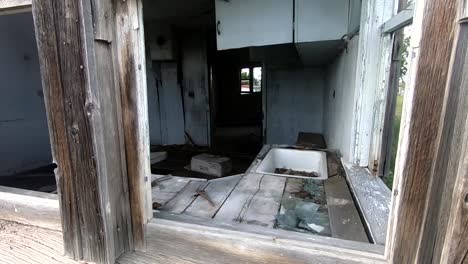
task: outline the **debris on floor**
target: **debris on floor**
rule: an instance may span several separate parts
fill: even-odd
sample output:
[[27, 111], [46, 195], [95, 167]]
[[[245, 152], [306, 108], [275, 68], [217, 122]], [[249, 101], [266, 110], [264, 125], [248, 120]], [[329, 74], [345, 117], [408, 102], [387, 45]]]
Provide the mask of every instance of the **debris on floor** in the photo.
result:
[[211, 154], [200, 154], [195, 156], [191, 160], [191, 165], [190, 167], [192, 171], [194, 171], [218, 177], [224, 176], [231, 172], [232, 168], [232, 164], [231, 159], [227, 157], [223, 157]]
[[310, 179], [306, 179], [304, 182], [303, 189], [297, 192], [292, 193], [292, 195], [283, 197], [282, 204], [283, 208], [277, 216], [277, 227], [283, 229], [301, 232], [308, 232], [327, 236], [331, 236], [328, 212], [325, 196], [323, 181], [319, 181]]
[[220, 178], [219, 176], [206, 174], [207, 173], [191, 170], [191, 163], [192, 157], [202, 154], [209, 154], [223, 157], [227, 157], [231, 160], [232, 166], [231, 171], [222, 177], [244, 173], [248, 169], [255, 157], [241, 153], [230, 153], [220, 152], [204, 147], [185, 145], [168, 145], [164, 146], [158, 145], [151, 145], [151, 153], [159, 152], [163, 152], [167, 153], [167, 157], [163, 160], [159, 162], [151, 164], [151, 170], [152, 174], [161, 175], [172, 175], [182, 177], [210, 179]]
[[318, 173], [314, 172], [300, 171], [295, 170], [286, 168], [276, 168], [274, 172], [276, 174], [281, 174], [295, 176], [301, 176], [310, 177], [314, 178], [319, 177]]

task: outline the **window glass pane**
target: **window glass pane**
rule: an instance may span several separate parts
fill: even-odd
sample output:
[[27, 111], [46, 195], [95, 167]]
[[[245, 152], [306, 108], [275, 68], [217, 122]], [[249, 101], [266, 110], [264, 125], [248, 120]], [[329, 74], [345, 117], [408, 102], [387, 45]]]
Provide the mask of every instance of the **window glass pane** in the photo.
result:
[[250, 69], [248, 68], [242, 68], [241, 71], [241, 94], [245, 94], [250, 93]]
[[253, 92], [261, 92], [262, 84], [262, 67], [257, 67], [253, 68]]
[[385, 176], [384, 181], [391, 190], [392, 188], [396, 162], [396, 158], [399, 142], [399, 136], [405, 90], [407, 89], [409, 80], [409, 72], [408, 72], [410, 65], [408, 64], [410, 47], [411, 30], [411, 26], [406, 26], [405, 28], [398, 30], [395, 34], [396, 47], [393, 52], [393, 57], [392, 68], [394, 69], [391, 74], [395, 81], [391, 82], [394, 84], [389, 88], [393, 90], [395, 99], [391, 102], [394, 104], [393, 113], [389, 113], [391, 117], [388, 129], [390, 129], [387, 139], [390, 157], [387, 158], [389, 165], [384, 174]]

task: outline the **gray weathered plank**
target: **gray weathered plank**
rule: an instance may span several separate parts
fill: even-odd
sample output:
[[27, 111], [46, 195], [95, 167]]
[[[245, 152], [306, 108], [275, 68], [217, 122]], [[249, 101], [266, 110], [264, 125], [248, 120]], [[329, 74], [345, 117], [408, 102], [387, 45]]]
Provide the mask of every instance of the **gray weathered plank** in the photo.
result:
[[266, 176], [266, 175], [261, 178], [253, 197], [246, 206], [245, 213], [241, 217], [241, 222], [245, 223], [258, 225], [266, 227], [273, 228], [276, 222], [276, 217], [280, 208], [282, 197], [286, 182], [287, 177]]
[[466, 209], [464, 216], [463, 201], [463, 159], [466, 154], [466, 136], [468, 129], [465, 124], [468, 113], [468, 25], [465, 19], [459, 26], [457, 40], [453, 50], [448, 87], [444, 102], [443, 125], [439, 137], [437, 156], [437, 160], [433, 168], [433, 172], [436, 176], [430, 186], [431, 192], [428, 202], [428, 208], [422, 240], [431, 246], [421, 247], [419, 253], [424, 262], [445, 263], [459, 263], [463, 257], [463, 247], [468, 248], [466, 230], [462, 229], [467, 226], [466, 219]]
[[[171, 199], [189, 183], [190, 179], [185, 178], [168, 176], [169, 178], [161, 181], [153, 180], [156, 181], [152, 190], [152, 198], [153, 202], [156, 202], [162, 205], [164, 205]], [[154, 180], [154, 174], [153, 177]]]
[[215, 205], [216, 206], [211, 205], [206, 199], [200, 196], [196, 198], [194, 202], [186, 209], [184, 213], [190, 215], [198, 217], [212, 218], [224, 203], [227, 198], [232, 192], [236, 186], [243, 176], [244, 175], [236, 175], [229, 177], [211, 180], [207, 184], [204, 189], [205, 192]]
[[[45, 102], [47, 111], [54, 159], [58, 166], [56, 173], [62, 216], [65, 250], [66, 254], [77, 259], [83, 259], [103, 263], [112, 263], [122, 253], [132, 248], [132, 231], [140, 230], [129, 225], [140, 223], [131, 219], [129, 199], [127, 172], [124, 157], [131, 158], [139, 155], [126, 154], [122, 143], [123, 133], [120, 108], [120, 96], [115, 81], [120, 74], [114, 66], [115, 54], [121, 54], [122, 50], [111, 44], [118, 41], [103, 41], [95, 37], [95, 31], [107, 31], [111, 28], [125, 28], [125, 20], [116, 21], [110, 12], [111, 0], [105, 0], [99, 5], [92, 5], [90, 1], [72, 2], [33, 1], [33, 13], [41, 67]], [[94, 25], [93, 15], [108, 12], [109, 17]], [[144, 242], [144, 234], [141, 238], [134, 241]]]
[[91, 92], [84, 67], [88, 67], [85, 60], [86, 40], [82, 38], [83, 27], [87, 23], [76, 23], [83, 20], [78, 2], [55, 2], [34, 0], [33, 5], [33, 13], [38, 50], [41, 69], [45, 103], [47, 111], [53, 156], [58, 166], [56, 171], [58, 190], [62, 208], [62, 219], [64, 230], [65, 253], [70, 256], [79, 259], [83, 258], [96, 261], [105, 262], [107, 258], [107, 234], [102, 232], [104, 225], [102, 216], [106, 216], [101, 207], [101, 196], [100, 183], [97, 165], [101, 160], [95, 161], [93, 140], [100, 141], [91, 129], [93, 120], [89, 117], [97, 112], [96, 105], [87, 105], [87, 95]]
[[144, 52], [142, 16], [141, 9], [142, 5], [141, 0], [113, 1], [115, 7], [115, 39], [116, 59], [115, 57], [118, 84], [120, 88], [122, 111], [126, 154], [127, 170], [131, 212], [134, 247], [138, 250], [145, 250], [145, 226], [147, 221], [151, 200], [148, 195], [151, 190], [149, 178], [151, 174], [150, 169], [148, 114], [145, 78], [145, 63]]
[[221, 221], [236, 222], [240, 222], [242, 218], [241, 215], [244, 213], [248, 206], [248, 202], [252, 199], [255, 193], [258, 188], [260, 181], [263, 175], [254, 173], [249, 173], [242, 178], [229, 197], [228, 197], [223, 205], [214, 217], [217, 220]]
[[330, 221], [330, 226], [332, 237], [349, 240], [365, 242], [369, 242], [363, 225], [345, 180], [341, 175], [327, 179], [324, 183], [328, 210]]
[[199, 181], [191, 181], [180, 191], [159, 210], [168, 211], [174, 213], [183, 213], [190, 204], [197, 198], [196, 195], [198, 190], [202, 190], [207, 183]]
[[46, 229], [33, 226], [20, 224], [13, 222], [0, 220], [0, 262], [4, 263], [25, 264], [40, 264], [44, 263], [57, 264], [78, 264], [78, 261], [75, 261], [64, 256], [63, 245], [63, 239], [62, 232], [58, 230]]
[[23, 224], [45, 228], [60, 231], [62, 230], [59, 206], [58, 196], [53, 194], [44, 193], [13, 188], [0, 186], [0, 219], [5, 220], [12, 221]]
[[[175, 263], [325, 263], [347, 263], [385, 263], [382, 253], [374, 253], [375, 245], [346, 241], [342, 241], [331, 238], [309, 235], [311, 239], [307, 242], [299, 240], [301, 236], [297, 236], [292, 238], [282, 234], [289, 234], [293, 233], [282, 230], [267, 229], [275, 232], [275, 234], [257, 234], [252, 231], [242, 231], [229, 229], [222, 227], [217, 227], [159, 219], [153, 219], [148, 226], [148, 250], [144, 252], [127, 253], [118, 260], [118, 264]], [[382, 247], [379, 252], [383, 251]]]
[[346, 172], [346, 176], [349, 183], [351, 191], [356, 198], [356, 202], [362, 213], [371, 237], [374, 243], [385, 245], [387, 232], [387, 225], [389, 217], [391, 202], [391, 192], [380, 178], [372, 176], [367, 169], [356, 166], [352, 166], [343, 162], [343, 166]]

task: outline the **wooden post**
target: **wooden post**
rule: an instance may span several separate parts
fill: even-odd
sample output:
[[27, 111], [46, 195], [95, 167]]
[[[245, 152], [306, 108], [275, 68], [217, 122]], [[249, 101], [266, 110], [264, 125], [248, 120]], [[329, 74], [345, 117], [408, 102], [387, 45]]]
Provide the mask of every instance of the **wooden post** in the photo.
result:
[[116, 55], [116, 68], [120, 87], [126, 155], [126, 160], [128, 168], [128, 181], [130, 192], [130, 204], [134, 241], [136, 250], [144, 251], [146, 247], [145, 243], [146, 233], [145, 228], [147, 221], [152, 217], [151, 184], [149, 132], [146, 79], [146, 71], [142, 9], [142, 4], [141, 0], [116, 1]]
[[116, 258], [125, 252], [134, 248], [144, 250], [145, 240], [146, 208], [145, 175], [150, 167], [141, 167], [149, 153], [144, 138], [147, 126], [145, 122], [146, 100], [141, 74], [145, 69], [138, 55], [144, 47], [140, 45], [142, 29], [139, 25], [138, 0], [117, 1], [109, 0], [33, 0], [33, 12], [45, 100], [54, 159], [58, 166], [56, 172], [64, 238], [65, 253], [70, 257], [101, 263], [114, 263]]
[[463, 249], [468, 247], [467, 221], [467, 207], [464, 200], [467, 193], [466, 179], [467, 175], [467, 156], [468, 129], [467, 125], [468, 107], [468, 54], [468, 25], [465, 20], [456, 28], [457, 36], [453, 51], [447, 90], [445, 96], [442, 125], [439, 135], [437, 150], [437, 159], [433, 167], [434, 178], [430, 186], [430, 196], [428, 200], [422, 240], [427, 245], [420, 248], [419, 257], [424, 263], [432, 261], [434, 263], [460, 263], [464, 257]]
[[[458, 11], [462, 1], [426, 0], [416, 2], [415, 15], [412, 38], [411, 52], [412, 56], [411, 83], [405, 94], [405, 103], [403, 111], [399, 148], [397, 156], [397, 163], [393, 194], [393, 200], [386, 251], [391, 263], [439, 263], [432, 261], [434, 256], [432, 250], [434, 240], [429, 238], [435, 233], [438, 227], [430, 224], [437, 216], [433, 215], [434, 211], [440, 204], [441, 193], [433, 188], [443, 188], [445, 174], [435, 173], [435, 166], [442, 158], [441, 154], [449, 146], [439, 142], [443, 133], [451, 130], [450, 123], [444, 123], [444, 103], [455, 100], [449, 88], [449, 71], [457, 26]], [[447, 116], [454, 115], [450, 111]]]
[[457, 161], [458, 167], [449, 166], [451, 174], [447, 174], [447, 178], [452, 179], [445, 184], [444, 193], [444, 198], [439, 215], [440, 219], [447, 220], [442, 223], [445, 232], [445, 236], [440, 236], [439, 243], [436, 243], [436, 253], [440, 253], [440, 263], [465, 263], [468, 259], [467, 255], [468, 241], [468, 138], [468, 52], [468, 32], [467, 5], [465, 0], [464, 9], [460, 15], [462, 17], [458, 38], [458, 43], [456, 51], [453, 56], [454, 60], [452, 76], [454, 88], [458, 93], [459, 102], [456, 106], [447, 104], [447, 114], [456, 107], [456, 116], [452, 119], [454, 123], [453, 137], [456, 141], [452, 143], [455, 148], [461, 148], [459, 154]]

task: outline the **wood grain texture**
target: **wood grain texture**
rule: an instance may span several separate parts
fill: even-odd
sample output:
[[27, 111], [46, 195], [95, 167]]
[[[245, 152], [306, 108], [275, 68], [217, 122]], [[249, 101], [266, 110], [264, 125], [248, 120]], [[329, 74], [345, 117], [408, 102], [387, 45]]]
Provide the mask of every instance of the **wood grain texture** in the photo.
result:
[[198, 217], [212, 218], [224, 203], [228, 196], [232, 193], [233, 189], [237, 186], [238, 182], [242, 179], [243, 175], [236, 175], [224, 178], [216, 179], [208, 181], [207, 185], [204, 189], [205, 192], [215, 205], [213, 206], [204, 198], [200, 196], [197, 197], [190, 206], [186, 209], [184, 213], [190, 215]]
[[[84, 63], [80, 45], [82, 42], [80, 28], [76, 21], [79, 21], [79, 11], [75, 2], [67, 6], [63, 2], [39, 1], [33, 1], [33, 13], [42, 79], [42, 83], [51, 139], [53, 158], [58, 167], [55, 171], [59, 196], [61, 203], [63, 233], [64, 237], [65, 253], [74, 258], [81, 258], [83, 245], [89, 243], [83, 242], [80, 230], [88, 230], [80, 225], [84, 224], [79, 215], [82, 207], [76, 197], [76, 187], [80, 186], [80, 190], [87, 190], [83, 183], [84, 179], [93, 186], [98, 186], [95, 172], [96, 168], [92, 156], [92, 144], [89, 128], [89, 122], [84, 111], [73, 111], [73, 109], [82, 109], [85, 104], [86, 94], [85, 74], [82, 70]], [[91, 211], [98, 212], [99, 198], [89, 201], [84, 196], [83, 203], [89, 202], [92, 205], [88, 207]], [[89, 230], [94, 230], [100, 226], [100, 220], [96, 219]], [[85, 238], [96, 242], [96, 237], [92, 236]], [[75, 178], [74, 175], [81, 175]], [[94, 217], [98, 218], [94, 212]], [[102, 249], [102, 244], [98, 247]]]
[[[468, 148], [467, 144], [464, 144], [461, 155], [452, 196], [451, 203], [449, 210], [450, 213], [448, 218], [447, 229], [440, 259], [441, 259], [441, 263], [468, 263]], [[465, 121], [464, 142], [468, 142], [468, 120]], [[465, 87], [467, 88], [468, 84], [465, 80]], [[468, 102], [465, 102], [465, 109], [468, 105]]]
[[[114, 69], [115, 53], [118, 51], [116, 45], [112, 45], [113, 30], [118, 27], [114, 20], [113, 0], [100, 1], [99, 5], [88, 0], [67, 2], [33, 1], [33, 12], [43, 81], [43, 85], [54, 159], [58, 165], [56, 175], [62, 215], [62, 222], [66, 254], [76, 259], [83, 259], [99, 263], [112, 263], [122, 253], [133, 248], [127, 173], [125, 161], [120, 104], [120, 90], [116, 81], [119, 72]], [[95, 18], [103, 14], [108, 14], [103, 18]]]
[[[166, 176], [152, 175], [153, 181], [155, 186], [152, 189], [152, 197], [153, 201], [158, 203], [164, 205], [185, 187], [190, 181], [190, 179], [179, 177], [174, 177], [170, 176], [167, 178], [161, 179]], [[157, 180], [160, 179], [160, 181]]]
[[250, 233], [259, 236], [265, 236], [274, 237], [291, 241], [292, 244], [297, 243], [308, 243], [312, 248], [314, 244], [330, 247], [340, 247], [340, 249], [361, 251], [363, 253], [370, 253], [378, 255], [383, 260], [384, 246], [373, 244], [340, 239], [308, 233], [296, 232], [280, 229], [275, 229], [241, 223], [218, 221], [215, 219], [208, 219], [195, 217], [187, 215], [173, 214], [165, 212], [156, 212], [151, 222], [154, 223], [162, 221], [167, 224], [176, 221], [182, 224], [188, 224], [193, 225], [194, 228], [202, 231], [203, 227], [214, 228], [222, 228], [228, 231], [234, 231]]
[[229, 197], [228, 197], [223, 205], [214, 217], [217, 221], [237, 222], [241, 222], [246, 209], [248, 208], [248, 204], [254, 196], [259, 187], [260, 182], [263, 177], [263, 174], [250, 173], [247, 177], [243, 177], [238, 184]]
[[127, 1], [115, 1], [115, 17], [116, 29], [115, 36], [116, 52], [117, 56], [116, 61], [116, 67], [118, 74], [118, 84], [120, 88], [124, 133], [129, 192], [134, 246], [136, 250], [145, 250], [145, 227], [148, 216], [148, 208], [150, 201], [148, 198], [151, 191], [150, 180], [151, 175], [150, 170], [150, 162], [148, 120], [148, 116], [145, 79], [144, 44], [142, 44], [143, 28], [140, 20], [141, 12], [141, 1], [137, 0], [129, 0]]
[[58, 198], [57, 195], [32, 191], [0, 186], [0, 219], [38, 227], [45, 228], [58, 231], [62, 230]]
[[197, 191], [205, 189], [206, 182], [196, 181], [191, 181], [170, 200], [161, 208], [161, 210], [168, 211], [175, 213], [183, 213], [191, 204], [197, 197]]
[[[375, 253], [373, 245], [354, 242], [337, 240], [332, 238], [301, 234], [297, 235], [292, 232], [268, 229], [272, 234], [264, 233], [262, 227], [256, 227], [249, 231], [232, 229], [233, 228], [201, 225], [192, 219], [192, 223], [159, 219], [153, 219], [148, 226], [148, 252], [127, 253], [117, 260], [119, 264], [140, 263], [144, 264], [155, 263], [385, 263], [382, 253]], [[255, 228], [259, 232], [263, 234], [256, 234]], [[336, 247], [341, 244], [341, 248]]]
[[[468, 34], [468, 25], [465, 19], [460, 27], [457, 47], [454, 56], [455, 60], [452, 66], [452, 76], [454, 88], [458, 87], [460, 101], [458, 106], [453, 139], [458, 140], [452, 145], [459, 146], [457, 143], [462, 143], [462, 147], [457, 168], [455, 174], [450, 174], [455, 171], [447, 172], [447, 178], [452, 179], [453, 185], [445, 183], [444, 197], [441, 207], [440, 219], [448, 218], [446, 222], [446, 228], [447, 232], [443, 243], [436, 243], [439, 248], [443, 246], [441, 253], [441, 262], [452, 263], [468, 263], [468, 148], [466, 142], [468, 142], [468, 120], [463, 127], [463, 120], [467, 120], [468, 110], [468, 54], [467, 50]], [[450, 206], [444, 207], [450, 202]], [[449, 165], [452, 170], [456, 169]], [[446, 211], [450, 212], [447, 217]], [[464, 60], [462, 55], [464, 53]]]
[[[435, 205], [427, 202], [430, 197], [430, 187], [436, 177], [442, 177], [432, 173], [433, 164], [437, 162], [437, 142], [439, 131], [442, 125], [440, 121], [442, 117], [444, 97], [446, 91], [449, 68], [460, 1], [428, 0], [416, 3], [413, 31], [412, 52], [415, 56], [412, 61], [411, 78], [411, 83], [405, 96], [405, 103], [403, 111], [402, 122], [393, 194], [394, 200], [389, 227], [389, 239], [387, 243], [387, 250], [390, 260], [394, 263], [413, 263], [417, 261], [418, 249], [426, 247], [427, 241], [421, 239], [424, 232], [423, 227], [427, 209]], [[433, 225], [427, 228], [434, 229]]]
[[264, 175], [260, 180], [258, 185], [251, 199], [245, 206], [245, 211], [241, 216], [241, 222], [244, 223], [272, 228], [276, 225], [276, 218], [279, 211], [286, 182], [287, 177], [280, 177]]
[[64, 256], [62, 231], [47, 229], [0, 220], [0, 262], [7, 264], [41, 264], [45, 263], [56, 264], [78, 264], [78, 262]]
[[436, 263], [440, 262], [440, 257], [442, 253], [442, 249], [447, 242], [445, 241], [447, 226], [453, 221], [450, 220], [452, 207], [451, 205], [454, 193], [454, 189], [462, 185], [462, 183], [456, 184], [457, 174], [463, 160], [464, 151], [463, 146], [466, 142], [465, 135], [465, 121], [468, 114], [468, 89], [467, 85], [468, 63], [467, 57], [468, 43], [468, 25], [463, 23], [456, 27], [457, 35], [453, 50], [447, 89], [445, 96], [440, 130], [438, 138], [437, 153], [436, 161], [433, 166], [433, 179], [429, 186], [430, 190], [429, 197], [427, 201], [427, 210], [425, 218], [422, 243], [427, 246], [421, 247], [418, 257], [424, 262], [431, 262]]

